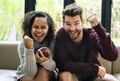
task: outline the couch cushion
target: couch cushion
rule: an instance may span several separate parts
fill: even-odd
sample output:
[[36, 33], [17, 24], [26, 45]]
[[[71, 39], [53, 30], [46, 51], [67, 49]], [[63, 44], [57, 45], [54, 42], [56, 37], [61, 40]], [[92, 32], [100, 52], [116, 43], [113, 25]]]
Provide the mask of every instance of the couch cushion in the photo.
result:
[[[116, 81], [120, 81], [120, 80], [119, 80], [114, 76], [110, 74], [106, 73], [106, 75], [102, 78], [98, 77], [95, 81]], [[107, 79], [108, 80], [106, 80], [106, 79]]]
[[0, 42], [0, 69], [11, 69], [16, 70], [19, 64], [19, 58], [17, 50], [17, 45], [18, 47], [19, 42]]
[[113, 66], [111, 67], [113, 67], [112, 72], [113, 74], [120, 73], [120, 46], [116, 46], [118, 47], [119, 55], [117, 60], [113, 62]]
[[113, 75], [120, 81], [120, 73], [116, 74]]
[[104, 59], [99, 55], [99, 58], [97, 59], [99, 59], [101, 64], [106, 68], [107, 73], [111, 73], [110, 74], [112, 73], [111, 68], [112, 70], [112, 62], [109, 61]]
[[17, 81], [16, 76], [16, 70], [5, 70], [1, 69], [0, 72], [0, 81]]

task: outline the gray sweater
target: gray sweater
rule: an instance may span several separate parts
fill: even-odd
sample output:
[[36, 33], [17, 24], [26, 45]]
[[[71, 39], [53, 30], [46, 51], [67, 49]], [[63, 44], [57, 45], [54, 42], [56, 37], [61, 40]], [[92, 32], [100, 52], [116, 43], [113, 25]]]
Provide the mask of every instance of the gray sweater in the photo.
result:
[[[48, 44], [47, 41], [45, 41], [41, 44], [36, 42], [34, 42], [34, 48], [33, 49], [29, 49], [25, 48], [24, 43], [22, 40], [21, 42], [18, 46], [18, 52], [20, 60], [20, 64], [17, 69], [17, 74], [16, 72], [17, 76], [17, 79], [19, 79], [23, 77], [23, 76], [27, 76], [33, 78], [37, 72], [37, 67], [34, 51], [34, 49], [39, 48], [45, 46], [47, 47]], [[55, 62], [51, 57], [50, 59], [40, 64], [41, 65], [46, 69], [52, 71], [54, 70], [56, 66]], [[49, 47], [51, 50], [53, 55], [54, 40], [50, 43]]]

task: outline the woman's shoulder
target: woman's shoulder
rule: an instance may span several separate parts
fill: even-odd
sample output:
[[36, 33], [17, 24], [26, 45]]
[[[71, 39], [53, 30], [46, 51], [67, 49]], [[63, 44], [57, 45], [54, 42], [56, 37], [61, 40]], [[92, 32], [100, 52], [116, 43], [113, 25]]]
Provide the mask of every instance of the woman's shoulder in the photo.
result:
[[24, 46], [24, 42], [25, 41], [21, 40], [18, 45], [18, 47], [21, 46], [19, 47]]
[[18, 45], [18, 50], [24, 49], [24, 41], [22, 39]]

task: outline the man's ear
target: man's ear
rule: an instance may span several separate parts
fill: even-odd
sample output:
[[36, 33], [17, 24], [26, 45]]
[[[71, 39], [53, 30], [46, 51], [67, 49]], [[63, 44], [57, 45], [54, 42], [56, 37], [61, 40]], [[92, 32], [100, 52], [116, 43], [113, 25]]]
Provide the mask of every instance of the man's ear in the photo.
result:
[[82, 19], [82, 27], [84, 24], [84, 19]]
[[64, 20], [62, 22], [64, 27], [65, 23]]

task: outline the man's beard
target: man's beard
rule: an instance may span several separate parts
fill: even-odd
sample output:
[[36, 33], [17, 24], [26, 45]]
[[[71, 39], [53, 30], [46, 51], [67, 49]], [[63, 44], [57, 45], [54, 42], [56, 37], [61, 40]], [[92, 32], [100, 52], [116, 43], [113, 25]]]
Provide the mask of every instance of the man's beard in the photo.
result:
[[73, 35], [69, 32], [71, 31], [68, 31], [69, 35], [72, 40], [76, 40], [78, 37], [79, 39], [79, 37], [81, 33], [82, 29], [78, 30], [77, 30], [75, 34], [77, 35]]

